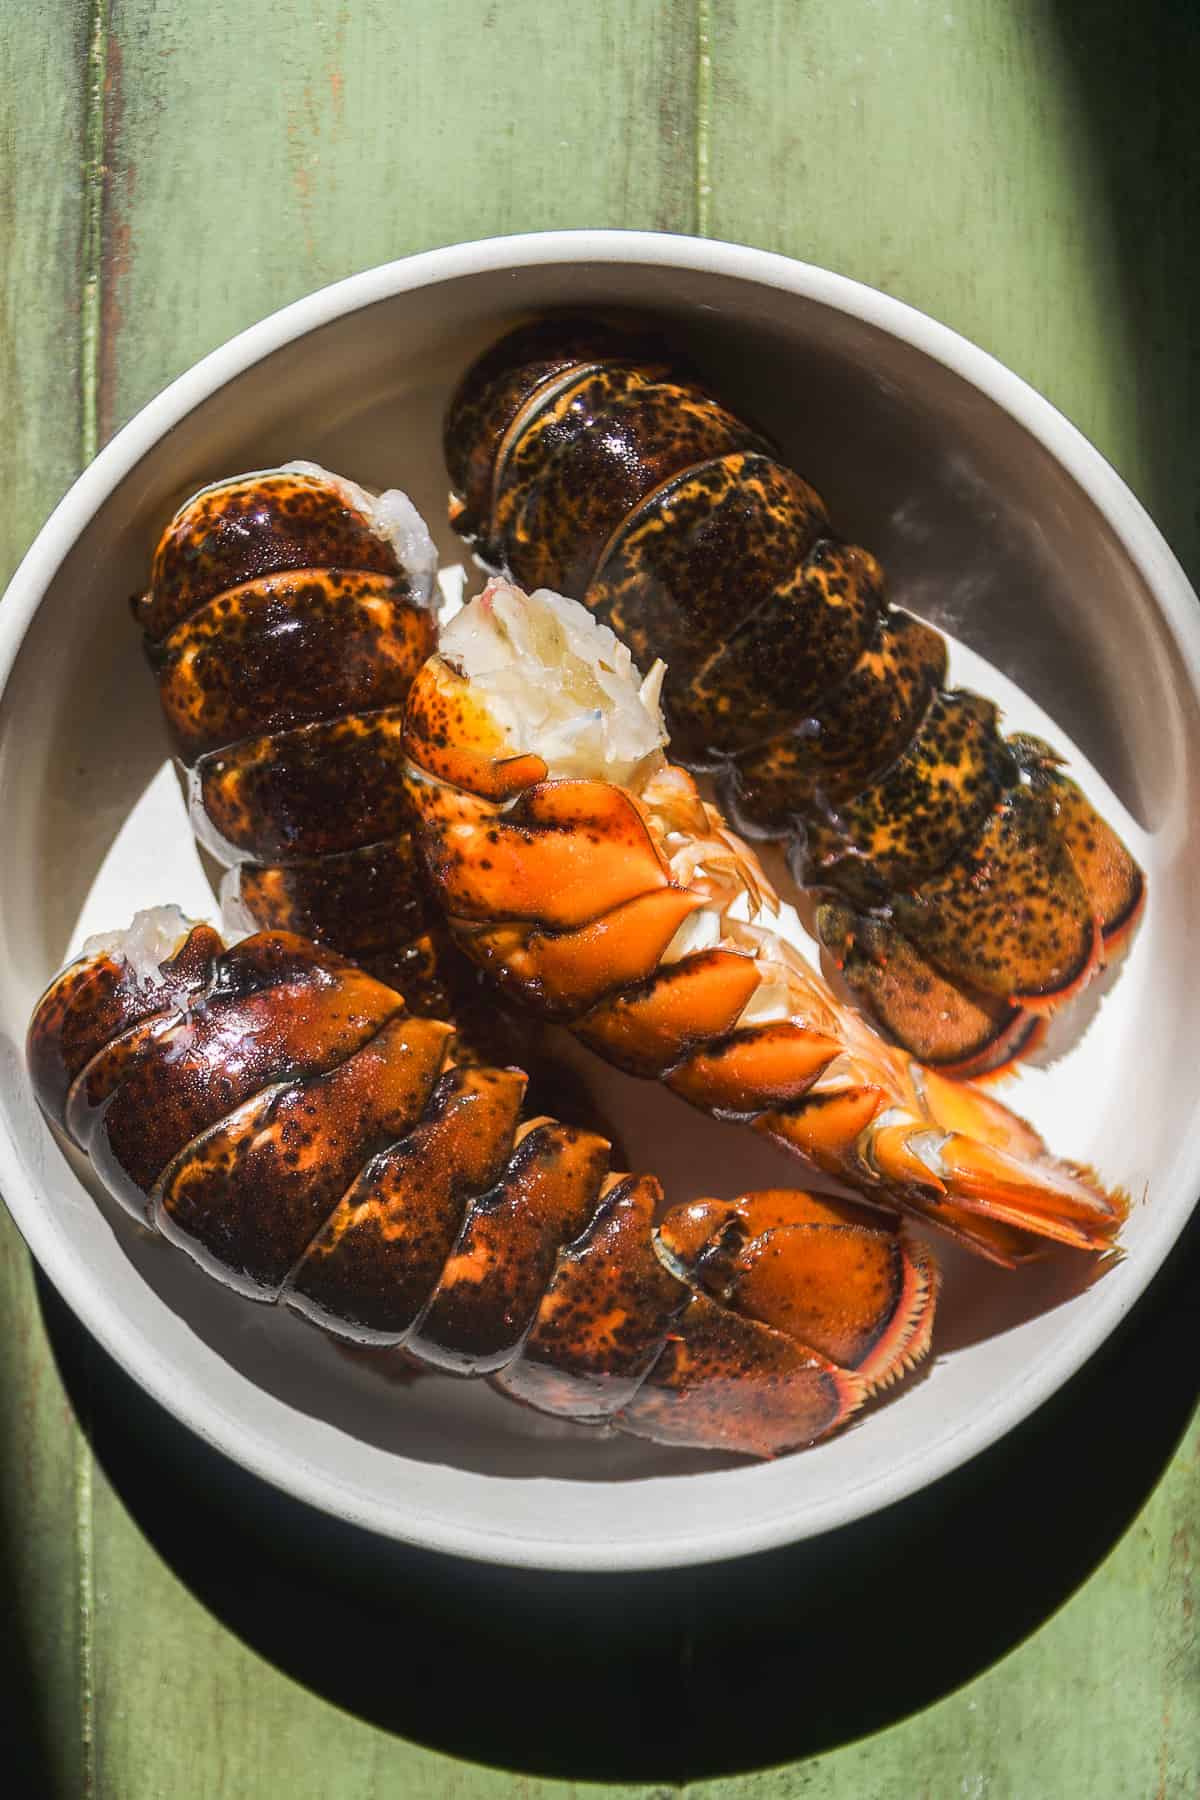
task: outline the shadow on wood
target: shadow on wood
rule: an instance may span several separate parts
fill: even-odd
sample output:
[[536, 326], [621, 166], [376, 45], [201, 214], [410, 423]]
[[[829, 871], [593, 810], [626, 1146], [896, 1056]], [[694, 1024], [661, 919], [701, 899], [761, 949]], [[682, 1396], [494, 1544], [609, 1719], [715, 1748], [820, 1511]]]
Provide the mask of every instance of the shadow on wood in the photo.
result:
[[0, 1766], [4, 1771], [5, 1791], [33, 1799], [54, 1792], [52, 1771], [62, 1769], [63, 1762], [56, 1739], [63, 1729], [62, 1717], [51, 1718], [51, 1696], [39, 1690], [33, 1678], [33, 1621], [26, 1618], [21, 1604], [12, 1600], [21, 1593], [17, 1565], [25, 1551], [24, 1523], [3, 1500], [7, 1489], [0, 1485], [0, 1596], [4, 1597], [4, 1628], [0, 1636]]
[[806, 1757], [880, 1728], [942, 1697], [988, 1666], [1046, 1620], [1111, 1549], [1152, 1490], [1184, 1429], [1196, 1396], [1194, 1295], [1200, 1268], [1198, 1221], [1115, 1339], [1035, 1417], [967, 1468], [888, 1512], [807, 1544], [705, 1568], [611, 1578], [507, 1571], [394, 1546], [326, 1518], [224, 1461], [152, 1402], [96, 1346], [44, 1282], [39, 1290], [51, 1342], [73, 1404], [86, 1403], [97, 1458], [142, 1531], [178, 1575], [227, 1626], [291, 1677], [372, 1723], [455, 1756], [545, 1775], [584, 1779], [677, 1781]]
[[1113, 359], [1131, 357], [1136, 365], [1135, 403], [1144, 451], [1139, 493], [1194, 585], [1200, 585], [1200, 505], [1197, 498], [1196, 468], [1200, 449], [1200, 315], [1195, 304], [1200, 271], [1200, 238], [1195, 227], [1200, 200], [1200, 137], [1195, 126], [1194, 99], [1200, 66], [1200, 10], [1192, 0], [1152, 0], [1134, 9], [1119, 0], [1046, 0], [1086, 124], [1119, 264], [1123, 317], [1112, 321]]
[[[1200, 1223], [1196, 1225], [1116, 1338], [1053, 1402], [972, 1465], [890, 1512], [803, 1546], [699, 1570], [618, 1579], [510, 1573], [390, 1546], [313, 1513], [225, 1462], [149, 1401], [100, 1351], [43, 1283], [41, 1301], [61, 1371], [110, 1481], [157, 1552], [225, 1625], [291, 1678], [375, 1724], [459, 1757], [562, 1777], [673, 1781], [818, 1754], [929, 1705], [976, 1675], [1046, 1621], [1109, 1552], [1152, 1492], [1196, 1399], [1195, 1298], [1200, 1270]], [[1135, 353], [1149, 454], [1143, 496], [1195, 580], [1200, 564], [1195, 485], [1197, 422], [1196, 200], [1200, 197], [1200, 146], [1192, 106], [1200, 28], [1193, 0], [1156, 0], [1137, 10], [1110, 1], [1046, 0], [1062, 34], [1121, 245], [1125, 319], [1114, 321], [1114, 356]], [[5, 1632], [0, 1743], [21, 1792], [37, 1791], [33, 1773], [41, 1749], [17, 1620]], [[4, 1558], [20, 1554], [19, 1520], [0, 1520], [0, 1592], [6, 1591]]]

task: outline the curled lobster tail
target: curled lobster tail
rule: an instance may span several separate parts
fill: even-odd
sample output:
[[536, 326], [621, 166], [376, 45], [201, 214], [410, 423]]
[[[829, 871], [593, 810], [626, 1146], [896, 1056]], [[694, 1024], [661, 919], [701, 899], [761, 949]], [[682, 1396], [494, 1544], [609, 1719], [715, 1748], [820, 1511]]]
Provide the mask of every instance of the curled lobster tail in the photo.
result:
[[783, 462], [762, 434], [734, 414], [659, 346], [645, 353], [601, 321], [567, 315], [513, 332], [467, 372], [446, 416], [446, 459], [455, 487], [450, 516], [490, 563], [530, 590], [543, 585], [582, 601], [617, 634], [643, 667], [659, 655], [671, 668], [666, 710], [676, 752], [687, 766], [717, 768], [724, 806], [742, 831], [790, 841], [797, 878], [828, 895], [817, 925], [851, 987], [891, 1035], [925, 1061], [965, 1075], [997, 1068], [1033, 1043], [1040, 1018], [1070, 997], [1130, 933], [1143, 899], [1142, 871], [1044, 743], [1000, 735], [995, 707], [974, 694], [946, 689], [946, 643], [931, 626], [888, 604], [877, 560], [837, 537], [820, 496]]
[[282, 931], [256, 934], [227, 949], [214, 931], [166, 908], [138, 916], [129, 932], [94, 942], [43, 996], [30, 1027], [27, 1057], [46, 1114], [82, 1148], [123, 1207], [245, 1295], [290, 1306], [341, 1338], [404, 1349], [422, 1364], [463, 1375], [485, 1375], [511, 1396], [568, 1419], [611, 1424], [655, 1440], [768, 1455], [821, 1438], [928, 1349], [937, 1273], [925, 1250], [850, 1205], [782, 1191], [674, 1208], [656, 1228], [661, 1192], [653, 1178], [610, 1174], [605, 1139], [546, 1117], [520, 1118], [526, 1077], [517, 1069], [454, 1064], [452, 1027], [408, 1012], [400, 994], [330, 950]]
[[630, 1073], [660, 1079], [698, 1107], [751, 1123], [822, 1170], [888, 1203], [906, 1205], [1001, 1263], [1018, 1262], [1034, 1248], [1030, 1234], [1093, 1250], [1109, 1247], [1124, 1215], [1124, 1201], [1106, 1194], [1087, 1172], [1052, 1158], [1033, 1129], [997, 1101], [915, 1064], [838, 1003], [824, 981], [779, 933], [777, 902], [753, 853], [700, 798], [690, 777], [661, 754], [665, 736], [655, 697], [661, 669], [642, 683], [626, 649], [580, 605], [544, 591], [529, 597], [498, 579], [452, 622], [412, 690], [406, 728], [412, 798], [429, 877], [465, 948], [510, 996], [534, 1011], [567, 1022], [585, 1043]]

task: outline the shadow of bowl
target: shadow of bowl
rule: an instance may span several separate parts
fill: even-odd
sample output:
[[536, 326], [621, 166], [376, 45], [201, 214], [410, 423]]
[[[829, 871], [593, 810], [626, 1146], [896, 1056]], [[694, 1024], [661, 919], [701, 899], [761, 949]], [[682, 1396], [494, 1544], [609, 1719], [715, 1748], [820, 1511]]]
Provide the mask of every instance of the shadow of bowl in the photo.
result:
[[1200, 1269], [1199, 1218], [1121, 1329], [1089, 1364], [1022, 1426], [967, 1466], [885, 1512], [814, 1541], [698, 1569], [607, 1576], [509, 1570], [410, 1549], [323, 1516], [229, 1463], [169, 1416], [120, 1371], [39, 1277], [39, 1296], [58, 1368], [106, 1476], [153, 1547], [223, 1624], [288, 1676], [371, 1723], [447, 1754], [528, 1773], [576, 1780], [683, 1781], [808, 1757], [896, 1721], [968, 1682], [1046, 1620], [1109, 1552], [1152, 1492], [1187, 1422], [1197, 1394], [1193, 1298]]

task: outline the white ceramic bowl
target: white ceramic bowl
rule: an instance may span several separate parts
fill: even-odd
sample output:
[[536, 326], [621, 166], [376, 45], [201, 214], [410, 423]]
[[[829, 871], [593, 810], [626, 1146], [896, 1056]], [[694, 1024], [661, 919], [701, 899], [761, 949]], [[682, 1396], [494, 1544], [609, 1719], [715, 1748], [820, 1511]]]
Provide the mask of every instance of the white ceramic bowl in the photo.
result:
[[[191, 369], [127, 426], [77, 482], [37, 538], [0, 608], [0, 1060], [0, 1189], [44, 1271], [99, 1341], [155, 1398], [208, 1441], [270, 1481], [336, 1515], [409, 1542], [498, 1562], [573, 1569], [645, 1568], [722, 1558], [814, 1534], [886, 1506], [960, 1464], [1027, 1416], [1109, 1335], [1167, 1254], [1200, 1188], [1200, 1134], [1192, 1096], [1200, 1055], [1200, 1010], [1186, 1004], [1200, 947], [1200, 613], [1181, 571], [1145, 513], [1105, 462], [1043, 399], [978, 349], [904, 305], [829, 273], [749, 249], [664, 236], [589, 231], [497, 240], [418, 255], [326, 288], [253, 327]], [[38, 1116], [23, 1069], [22, 1036], [36, 994], [86, 931], [123, 924], [136, 907], [170, 899], [211, 914], [214, 902], [189, 838], [126, 596], [142, 583], [151, 541], [178, 498], [214, 477], [306, 456], [369, 484], [407, 487], [456, 559], [445, 518], [439, 427], [447, 392], [469, 358], [520, 312], [560, 303], [618, 303], [661, 311], [730, 394], [764, 421], [827, 498], [838, 526], [882, 556], [895, 596], [963, 638], [957, 673], [1006, 702], [1013, 724], [1039, 726], [1090, 759], [1085, 778], [1128, 832], [1150, 875], [1150, 909], [1127, 964], [1054, 1067], [1026, 1071], [1008, 1092], [1061, 1152], [1092, 1163], [1136, 1196], [1122, 1263], [1089, 1287], [1070, 1256], [1019, 1277], [950, 1254], [933, 1368], [889, 1403], [822, 1447], [759, 1467], [669, 1451], [544, 1420], [470, 1383], [391, 1384], [294, 1318], [238, 1300], [98, 1201]], [[636, 1164], [662, 1172], [674, 1197], [798, 1179], [783, 1157], [649, 1087], [615, 1077], [603, 1089]]]

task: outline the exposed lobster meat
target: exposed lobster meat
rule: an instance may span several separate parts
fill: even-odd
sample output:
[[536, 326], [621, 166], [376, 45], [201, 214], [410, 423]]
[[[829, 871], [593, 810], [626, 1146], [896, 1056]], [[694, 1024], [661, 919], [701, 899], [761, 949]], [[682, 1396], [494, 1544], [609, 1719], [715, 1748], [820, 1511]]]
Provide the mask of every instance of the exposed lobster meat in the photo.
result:
[[529, 596], [497, 579], [449, 625], [411, 690], [405, 729], [419, 837], [432, 882], [464, 947], [508, 993], [543, 1015], [567, 1022], [586, 1044], [631, 1073], [659, 1078], [698, 1107], [743, 1120], [869, 1196], [906, 1205], [1001, 1263], [1015, 1263], [1031, 1251], [1030, 1234], [1093, 1250], [1110, 1247], [1125, 1211], [1085, 1170], [1052, 1158], [1033, 1129], [994, 1099], [914, 1063], [837, 1002], [826, 983], [779, 933], [777, 902], [753, 853], [700, 798], [690, 776], [663, 756], [666, 735], [658, 705], [661, 664], [643, 683], [624, 646], [581, 605], [545, 591]]
[[566, 314], [520, 328], [496, 344], [467, 371], [447, 414], [444, 449], [454, 489], [450, 518], [488, 564], [528, 589], [546, 586], [582, 601], [627, 644], [642, 667], [661, 655], [671, 668], [666, 710], [676, 754], [690, 768], [716, 768], [723, 806], [741, 831], [788, 841], [797, 878], [823, 895], [817, 927], [852, 990], [890, 1035], [925, 1062], [961, 1075], [992, 1071], [1033, 1046], [1045, 1016], [1075, 993], [1130, 934], [1144, 898], [1143, 873], [1046, 744], [1027, 736], [1002, 737], [995, 705], [974, 693], [946, 689], [947, 643], [933, 627], [887, 603], [876, 558], [836, 537], [819, 494], [780, 460], [773, 444], [724, 405], [651, 333]]
[[130, 932], [92, 941], [40, 1000], [29, 1031], [29, 1065], [41, 1107], [89, 1156], [105, 1185], [124, 1207], [244, 1295], [289, 1306], [332, 1333], [358, 1343], [402, 1347], [419, 1362], [460, 1375], [486, 1375], [501, 1391], [547, 1412], [659, 1440], [766, 1456], [822, 1438], [927, 1350], [938, 1278], [931, 1257], [894, 1227], [846, 1203], [783, 1190], [675, 1207], [655, 1226], [662, 1195], [655, 1179], [610, 1173], [605, 1139], [541, 1116], [520, 1121], [525, 1078], [518, 1069], [455, 1064], [451, 1025], [410, 1014], [399, 993], [330, 950], [285, 932], [258, 933], [226, 949], [217, 933], [166, 907], [137, 917]]

